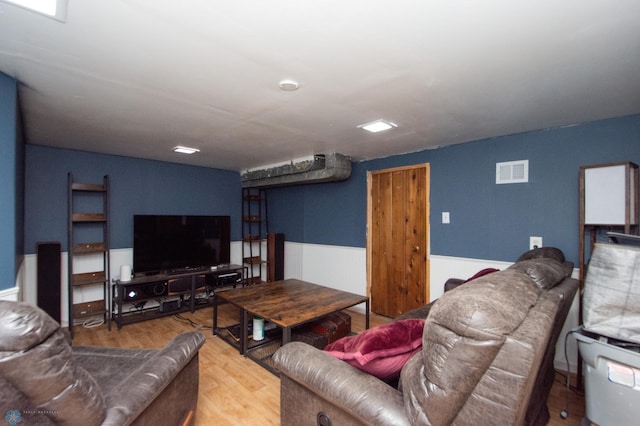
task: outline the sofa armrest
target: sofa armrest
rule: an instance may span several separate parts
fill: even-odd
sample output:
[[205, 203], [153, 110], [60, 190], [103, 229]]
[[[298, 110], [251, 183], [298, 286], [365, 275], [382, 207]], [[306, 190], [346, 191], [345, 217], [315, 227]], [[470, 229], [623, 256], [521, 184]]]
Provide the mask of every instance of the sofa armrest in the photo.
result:
[[366, 424], [389, 424], [400, 425], [409, 424], [404, 408], [402, 393], [386, 383], [345, 363], [310, 345], [300, 342], [292, 342], [282, 347], [274, 354], [273, 359], [280, 372], [306, 388], [312, 393], [338, 407]]
[[454, 278], [450, 278], [445, 282], [444, 287], [444, 291], [446, 292], [458, 287], [466, 282], [464, 279]]
[[426, 319], [428, 316], [431, 309], [433, 305], [436, 301], [432, 301], [431, 303], [424, 305], [406, 312], [403, 314], [395, 318], [394, 321], [397, 321], [409, 319]]
[[160, 349], [153, 355], [146, 357], [140, 357], [142, 364], [118, 385], [113, 388], [106, 397], [107, 401], [107, 416], [104, 421], [105, 424], [128, 424], [140, 415], [173, 380], [198, 353], [205, 340], [204, 335], [198, 332], [187, 332], [174, 337], [164, 348]]

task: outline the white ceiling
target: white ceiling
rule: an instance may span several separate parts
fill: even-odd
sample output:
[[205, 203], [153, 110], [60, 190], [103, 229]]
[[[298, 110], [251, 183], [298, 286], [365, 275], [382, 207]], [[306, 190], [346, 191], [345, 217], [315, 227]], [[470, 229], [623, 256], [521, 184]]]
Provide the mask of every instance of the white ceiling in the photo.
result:
[[[640, 1], [636, 0], [346, 0], [255, 0], [237, 1], [205, 0], [174, 1], [152, 0], [69, 0], [65, 24], [0, 1], [0, 70], [20, 81], [19, 96], [27, 143], [236, 170], [243, 170], [317, 154], [339, 152], [357, 161], [486, 138], [619, 116], [640, 113]], [[356, 126], [380, 118], [391, 120], [400, 127], [381, 134], [367, 134]], [[280, 91], [278, 84], [284, 78], [297, 79], [301, 88], [295, 92]], [[200, 148], [198, 155], [180, 156], [170, 151], [177, 144]]]

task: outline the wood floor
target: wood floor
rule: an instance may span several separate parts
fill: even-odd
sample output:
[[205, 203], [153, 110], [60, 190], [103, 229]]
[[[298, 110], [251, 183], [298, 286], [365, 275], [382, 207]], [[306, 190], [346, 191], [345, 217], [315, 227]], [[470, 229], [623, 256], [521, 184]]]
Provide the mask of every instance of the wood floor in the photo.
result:
[[[74, 328], [75, 336], [73, 344], [134, 348], [158, 348], [163, 346], [174, 336], [183, 331], [200, 330], [206, 337], [206, 341], [200, 352], [200, 376], [198, 408], [194, 425], [279, 425], [280, 416], [280, 379], [254, 362], [239, 355], [237, 351], [221, 339], [212, 335], [212, 308], [204, 308], [195, 312], [181, 314], [182, 320], [175, 315], [124, 326], [121, 330], [117, 330], [114, 323], [111, 331], [104, 325], [92, 329]], [[566, 391], [559, 375], [548, 400], [551, 416], [550, 426], [579, 426], [584, 415], [584, 399], [571, 391], [569, 402], [569, 418], [563, 421], [559, 415], [565, 404]], [[220, 305], [219, 310], [219, 327], [237, 323], [238, 310], [230, 305]], [[349, 310], [352, 320], [352, 331], [364, 330], [364, 314]], [[371, 326], [388, 322], [387, 318], [371, 314]]]

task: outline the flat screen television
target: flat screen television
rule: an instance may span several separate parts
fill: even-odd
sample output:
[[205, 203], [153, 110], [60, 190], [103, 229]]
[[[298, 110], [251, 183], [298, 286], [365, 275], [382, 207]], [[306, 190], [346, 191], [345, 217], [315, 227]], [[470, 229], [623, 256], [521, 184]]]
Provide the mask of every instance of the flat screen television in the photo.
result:
[[179, 272], [194, 270], [230, 263], [230, 216], [159, 215], [134, 215], [133, 267], [136, 275]]

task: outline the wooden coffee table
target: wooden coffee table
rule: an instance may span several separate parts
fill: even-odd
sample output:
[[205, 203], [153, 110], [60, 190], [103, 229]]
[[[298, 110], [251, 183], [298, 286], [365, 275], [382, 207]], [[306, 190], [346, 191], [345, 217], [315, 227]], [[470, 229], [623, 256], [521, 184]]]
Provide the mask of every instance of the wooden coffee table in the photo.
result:
[[[213, 325], [213, 333], [217, 335], [217, 316], [218, 298], [240, 308], [240, 324], [248, 324], [249, 315], [255, 315], [273, 323], [282, 329], [282, 345], [291, 341], [291, 332], [292, 328], [327, 315], [362, 303], [366, 303], [365, 328], [369, 328], [369, 297], [358, 295], [294, 279], [279, 281], [233, 289], [227, 291], [215, 293], [214, 300]], [[241, 354], [249, 356], [248, 349], [248, 333], [247, 326], [240, 326], [239, 350]]]

